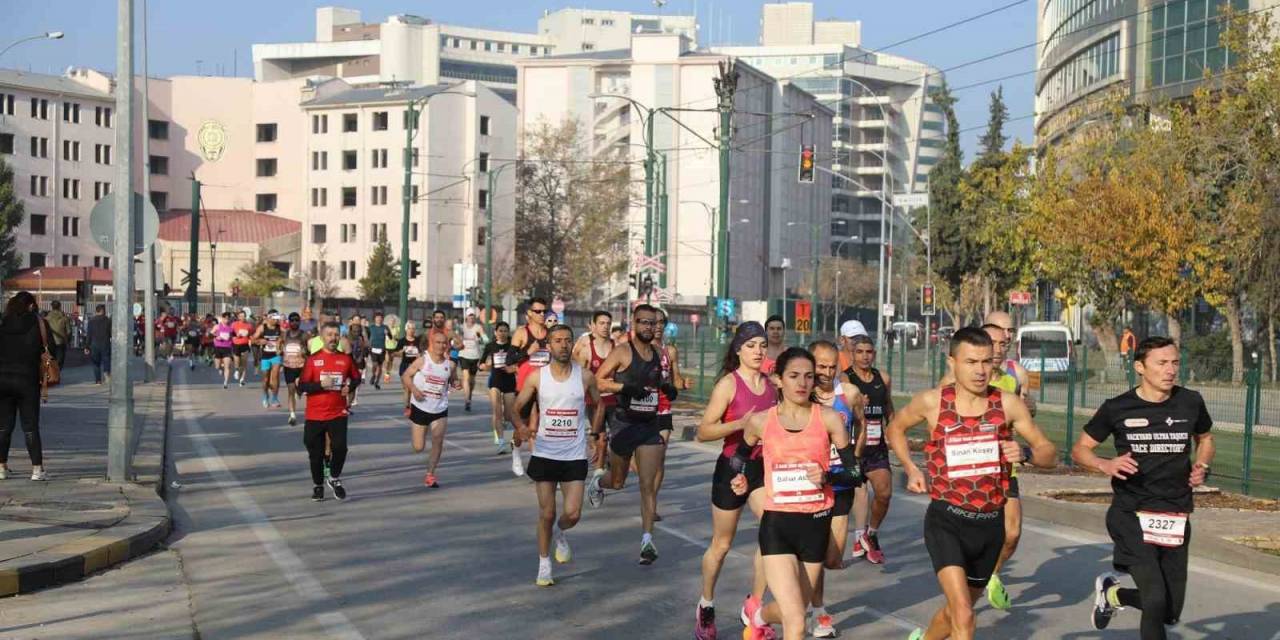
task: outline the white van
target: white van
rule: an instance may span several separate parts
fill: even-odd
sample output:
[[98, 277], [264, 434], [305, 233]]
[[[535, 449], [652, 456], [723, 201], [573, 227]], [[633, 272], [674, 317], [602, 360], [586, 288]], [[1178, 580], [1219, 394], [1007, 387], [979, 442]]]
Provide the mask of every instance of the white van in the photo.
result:
[[1044, 373], [1065, 373], [1069, 368], [1073, 350], [1071, 330], [1064, 324], [1055, 322], [1030, 322], [1019, 328], [1016, 335], [1017, 358], [1020, 364], [1029, 372], [1041, 373], [1041, 364], [1043, 360]]

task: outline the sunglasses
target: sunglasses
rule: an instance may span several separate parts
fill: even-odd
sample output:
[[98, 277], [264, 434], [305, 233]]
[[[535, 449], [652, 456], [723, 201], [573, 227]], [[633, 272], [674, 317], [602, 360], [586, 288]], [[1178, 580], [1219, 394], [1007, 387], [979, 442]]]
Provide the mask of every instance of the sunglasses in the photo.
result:
[[547, 310], [546, 308], [536, 309], [530, 308], [529, 312], [541, 315], [542, 314], [544, 314]]

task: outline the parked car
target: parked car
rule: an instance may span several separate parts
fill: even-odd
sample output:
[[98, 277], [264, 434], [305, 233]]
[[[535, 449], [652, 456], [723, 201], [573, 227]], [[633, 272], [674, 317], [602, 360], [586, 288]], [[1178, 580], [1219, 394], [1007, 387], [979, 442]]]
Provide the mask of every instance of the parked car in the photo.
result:
[[1068, 370], [1073, 352], [1073, 338], [1070, 330], [1065, 324], [1054, 322], [1029, 322], [1018, 329], [1016, 340], [1018, 362], [1029, 372], [1051, 374], [1064, 373]]

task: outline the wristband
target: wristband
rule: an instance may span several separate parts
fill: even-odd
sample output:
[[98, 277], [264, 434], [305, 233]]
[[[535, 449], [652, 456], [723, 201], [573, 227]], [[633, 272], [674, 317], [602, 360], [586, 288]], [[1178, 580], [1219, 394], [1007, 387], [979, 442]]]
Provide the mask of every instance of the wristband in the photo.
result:
[[1023, 460], [1021, 464], [1030, 464], [1032, 459], [1033, 453], [1032, 449], [1027, 445], [1022, 445], [1021, 449], [1023, 456]]

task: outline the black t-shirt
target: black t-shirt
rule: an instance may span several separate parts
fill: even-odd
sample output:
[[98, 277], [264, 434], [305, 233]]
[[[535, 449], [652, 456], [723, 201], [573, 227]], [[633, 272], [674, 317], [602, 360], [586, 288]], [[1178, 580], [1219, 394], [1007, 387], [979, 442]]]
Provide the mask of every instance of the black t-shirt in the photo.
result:
[[1134, 389], [1105, 401], [1084, 428], [1085, 433], [1100, 442], [1114, 436], [1117, 456], [1131, 453], [1140, 470], [1124, 481], [1113, 477], [1114, 506], [1127, 511], [1146, 510], [1180, 512], [1191, 512], [1193, 508], [1192, 490], [1189, 484], [1192, 445], [1195, 435], [1207, 433], [1213, 425], [1202, 397], [1198, 392], [1175, 386], [1169, 398], [1163, 402], [1153, 403], [1140, 398]]
[[[501, 367], [516, 365], [522, 355], [522, 351], [514, 346], [509, 342], [502, 344], [495, 342], [486, 343], [479, 362], [490, 364], [491, 370], [491, 376], [501, 380], [508, 377], [514, 380], [516, 374], [503, 371]], [[491, 360], [492, 356], [500, 353], [504, 355], [495, 360]]]

